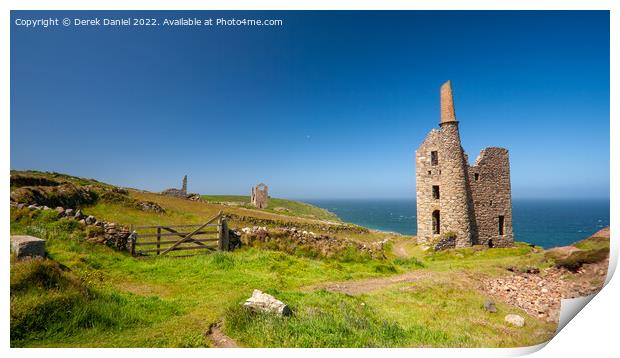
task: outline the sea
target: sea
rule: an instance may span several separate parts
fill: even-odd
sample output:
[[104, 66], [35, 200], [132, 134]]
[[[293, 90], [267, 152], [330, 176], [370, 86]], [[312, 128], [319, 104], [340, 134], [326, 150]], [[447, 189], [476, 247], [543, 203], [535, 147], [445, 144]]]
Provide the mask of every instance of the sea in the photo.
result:
[[[515, 240], [537, 245], [546, 248], [568, 245], [588, 237], [600, 229], [609, 225], [610, 219], [610, 203], [608, 199], [513, 199], [513, 232]], [[416, 203], [414, 199], [314, 199], [303, 201], [328, 210], [336, 214], [344, 221], [349, 222], [373, 229], [396, 232], [407, 235], [415, 235], [417, 230], [416, 215]]]

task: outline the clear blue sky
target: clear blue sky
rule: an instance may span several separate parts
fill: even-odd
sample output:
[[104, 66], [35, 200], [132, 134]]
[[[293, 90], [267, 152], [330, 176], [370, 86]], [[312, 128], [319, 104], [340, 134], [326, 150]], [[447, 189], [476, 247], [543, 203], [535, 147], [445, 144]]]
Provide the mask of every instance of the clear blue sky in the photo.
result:
[[482, 148], [497, 145], [510, 150], [513, 197], [609, 197], [609, 12], [404, 12], [78, 12], [12, 12], [12, 18], [137, 16], [171, 18], [182, 16], [284, 19], [282, 27], [100, 28], [59, 27], [33, 30], [11, 25], [11, 168], [53, 171], [94, 178], [118, 185], [154, 190], [180, 185], [182, 175], [188, 174], [191, 192], [218, 194], [248, 194], [252, 184], [267, 182], [272, 196], [295, 198], [328, 198], [415, 197], [414, 151], [439, 120], [439, 85], [451, 78], [463, 145], [472, 163]]

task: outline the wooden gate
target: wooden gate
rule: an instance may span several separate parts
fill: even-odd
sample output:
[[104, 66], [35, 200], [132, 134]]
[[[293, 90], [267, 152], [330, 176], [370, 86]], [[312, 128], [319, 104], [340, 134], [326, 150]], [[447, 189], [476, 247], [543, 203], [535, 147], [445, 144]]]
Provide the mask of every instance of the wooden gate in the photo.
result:
[[228, 251], [229, 247], [229, 239], [227, 221], [225, 216], [220, 212], [204, 224], [186, 225], [171, 225], [139, 226], [131, 228], [131, 252], [133, 256], [164, 255], [175, 251], [194, 250]]

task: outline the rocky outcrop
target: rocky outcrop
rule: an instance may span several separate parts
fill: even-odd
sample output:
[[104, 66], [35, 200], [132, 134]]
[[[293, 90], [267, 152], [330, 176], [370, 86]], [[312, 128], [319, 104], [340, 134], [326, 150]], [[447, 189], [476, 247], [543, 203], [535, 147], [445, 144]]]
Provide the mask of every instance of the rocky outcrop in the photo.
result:
[[274, 297], [259, 290], [255, 289], [253, 292], [252, 296], [245, 301], [244, 306], [252, 311], [275, 314], [281, 316], [290, 316], [292, 312], [288, 305], [279, 300]]
[[61, 182], [46, 178], [46, 177], [22, 174], [12, 173], [10, 176], [10, 186], [13, 187], [36, 186], [57, 186], [61, 184]]
[[11, 201], [19, 203], [31, 204], [33, 203], [50, 207], [55, 207], [59, 206], [66, 207], [79, 207], [85, 205], [92, 204], [97, 200], [98, 196], [96, 192], [87, 187], [79, 187], [70, 183], [65, 183], [53, 186], [29, 186], [17, 188], [11, 192], [10, 197]]
[[139, 210], [147, 212], [161, 213], [165, 213], [165, 210], [158, 204], [154, 202], [150, 201], [137, 201], [135, 205]]

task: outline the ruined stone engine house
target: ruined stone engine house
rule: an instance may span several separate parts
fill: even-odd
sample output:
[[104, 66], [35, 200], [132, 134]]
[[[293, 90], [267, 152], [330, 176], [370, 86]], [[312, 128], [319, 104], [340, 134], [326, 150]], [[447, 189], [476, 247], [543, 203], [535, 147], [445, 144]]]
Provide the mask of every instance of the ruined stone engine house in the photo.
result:
[[417, 237], [420, 242], [431, 244], [437, 249], [483, 245], [490, 247], [510, 247], [513, 243], [511, 190], [508, 149], [493, 147], [483, 149], [472, 167], [468, 163], [468, 158], [461, 145], [458, 123], [455, 114], [451, 84], [449, 80], [440, 87], [440, 108], [441, 114], [439, 128], [431, 130], [416, 152]]

